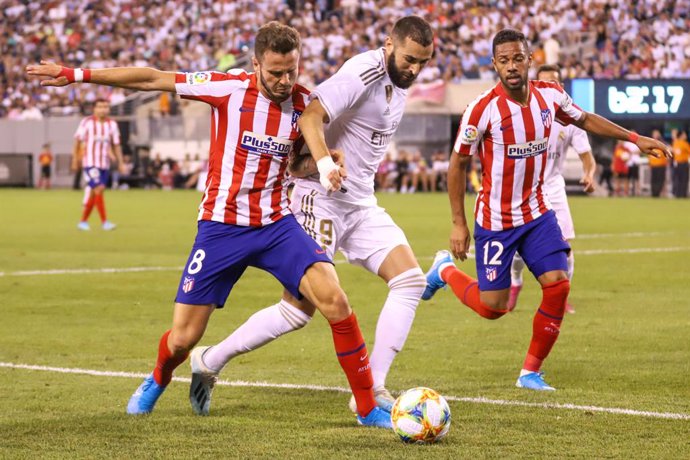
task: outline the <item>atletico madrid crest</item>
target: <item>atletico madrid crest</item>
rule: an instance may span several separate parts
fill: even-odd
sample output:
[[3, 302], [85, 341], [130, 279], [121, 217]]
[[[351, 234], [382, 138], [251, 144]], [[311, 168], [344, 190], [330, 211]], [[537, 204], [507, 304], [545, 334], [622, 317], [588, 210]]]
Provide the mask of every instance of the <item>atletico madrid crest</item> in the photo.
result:
[[185, 276], [182, 287], [182, 289], [184, 293], [188, 293], [193, 289], [194, 285], [194, 278]]
[[551, 114], [551, 110], [549, 109], [543, 109], [545, 110], [541, 110], [541, 117], [544, 127], [548, 129], [551, 125], [552, 119]]
[[497, 276], [497, 272], [496, 268], [488, 268], [488, 267], [485, 269], [486, 273], [486, 277], [489, 282], [493, 282], [496, 278]]

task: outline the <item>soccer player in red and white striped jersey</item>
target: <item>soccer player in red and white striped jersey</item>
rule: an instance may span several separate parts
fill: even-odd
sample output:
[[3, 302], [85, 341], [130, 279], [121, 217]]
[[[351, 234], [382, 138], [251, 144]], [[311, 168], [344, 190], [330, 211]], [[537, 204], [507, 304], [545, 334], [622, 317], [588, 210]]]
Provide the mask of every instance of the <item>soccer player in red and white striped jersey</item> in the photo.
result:
[[88, 220], [94, 205], [98, 210], [104, 230], [113, 230], [116, 226], [107, 220], [104, 197], [104, 191], [107, 185], [112, 158], [116, 160], [120, 169], [123, 165], [120, 141], [120, 133], [117, 123], [108, 117], [110, 105], [106, 99], [97, 99], [94, 104], [93, 115], [85, 118], [81, 121], [74, 137], [75, 141], [73, 150], [72, 169], [76, 170], [80, 161], [86, 185], [85, 197], [81, 220], [78, 225], [79, 230], [90, 230]]
[[432, 267], [427, 274], [427, 290], [422, 298], [428, 299], [447, 282], [462, 302], [481, 316], [490, 319], [497, 319], [506, 313], [509, 296], [511, 260], [518, 249], [529, 268], [542, 286], [543, 298], [534, 318], [532, 339], [516, 386], [536, 390], [555, 390], [543, 381], [541, 367], [558, 337], [570, 287], [567, 275], [567, 253], [570, 249], [562, 234], [543, 188], [548, 140], [553, 123], [572, 124], [592, 133], [635, 142], [642, 152], [652, 155], [672, 155], [669, 147], [653, 139], [639, 136], [595, 114], [581, 111], [558, 84], [527, 80], [531, 57], [525, 36], [520, 31], [505, 29], [498, 32], [493, 41], [493, 65], [501, 81], [493, 88], [481, 95], [470, 104], [463, 117], [450, 162], [448, 177], [448, 187], [453, 225], [450, 240], [453, 256], [466, 260], [470, 238], [464, 207], [466, 168], [473, 155], [479, 155], [482, 166], [482, 188], [478, 194], [474, 212], [476, 223], [474, 229], [477, 279], [472, 278], [456, 268], [448, 251], [439, 251]]
[[[174, 91], [186, 98], [202, 101], [210, 105], [212, 116], [208, 179], [198, 218], [198, 232], [178, 288], [171, 330], [166, 331], [160, 339], [156, 367], [129, 400], [127, 412], [131, 414], [150, 413], [172, 378], [173, 370], [186, 360], [189, 351], [201, 338], [214, 308], [222, 308], [232, 288], [249, 265], [260, 268], [274, 275], [295, 298], [305, 298], [319, 309], [329, 322], [338, 359], [347, 377], [357, 402], [358, 422], [363, 425], [392, 428], [390, 414], [376, 407], [367, 349], [355, 316], [339, 283], [332, 262], [318, 244], [306, 234], [289, 210], [285, 188], [288, 154], [300, 144], [297, 122], [307, 100], [308, 92], [296, 83], [301, 45], [298, 31], [274, 21], [260, 28], [255, 39], [254, 73], [235, 71], [226, 74], [213, 72], [178, 73], [145, 68], [69, 69], [47, 62], [27, 67], [27, 74], [50, 77], [40, 83], [45, 86], [64, 86], [76, 80], [137, 90]], [[300, 321], [303, 314], [293, 306], [283, 311], [290, 321]], [[208, 413], [208, 405], [194, 409], [199, 414]], [[197, 394], [197, 400], [210, 401], [210, 394], [204, 398]]]

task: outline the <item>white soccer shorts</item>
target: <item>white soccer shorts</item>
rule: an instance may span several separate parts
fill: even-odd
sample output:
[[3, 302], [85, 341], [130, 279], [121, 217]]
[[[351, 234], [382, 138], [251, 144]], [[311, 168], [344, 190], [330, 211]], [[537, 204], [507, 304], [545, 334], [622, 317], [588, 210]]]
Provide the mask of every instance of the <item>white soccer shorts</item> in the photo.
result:
[[317, 190], [298, 184], [293, 190], [291, 198], [291, 209], [297, 220], [311, 237], [326, 250], [332, 260], [337, 250], [344, 254], [349, 263], [361, 266], [373, 273], [378, 274], [379, 269], [391, 250], [400, 245], [409, 246], [406, 236], [384, 209], [378, 206], [363, 207], [332, 199]]
[[559, 226], [565, 239], [570, 240], [575, 238], [574, 224], [569, 207], [565, 187], [545, 187], [545, 191], [552, 205], [552, 207], [555, 212]]

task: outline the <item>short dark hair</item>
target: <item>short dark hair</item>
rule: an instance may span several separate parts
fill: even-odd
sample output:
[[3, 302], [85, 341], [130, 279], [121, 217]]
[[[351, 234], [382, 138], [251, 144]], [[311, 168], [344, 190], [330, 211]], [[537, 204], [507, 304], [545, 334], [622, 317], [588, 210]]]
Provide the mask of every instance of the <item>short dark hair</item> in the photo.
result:
[[522, 42], [527, 50], [529, 50], [529, 46], [526, 38], [524, 34], [514, 29], [501, 29], [495, 36], [493, 40], [492, 49], [492, 54], [495, 55], [497, 46], [505, 43], [514, 42]]
[[540, 66], [539, 67], [537, 71], [537, 75], [542, 72], [556, 72], [559, 76], [560, 79], [561, 75], [561, 71], [560, 66], [556, 65], [544, 64]]
[[429, 23], [420, 17], [412, 15], [404, 17], [396, 21], [391, 33], [392, 38], [399, 41], [403, 41], [408, 38], [422, 46], [426, 47], [433, 44], [434, 35]]
[[100, 98], [95, 99], [94, 104], [94, 108], [97, 104], [101, 103], [105, 103], [110, 104], [110, 101], [107, 99], [102, 97], [98, 97]]
[[265, 52], [270, 51], [280, 54], [287, 54], [296, 49], [301, 51], [301, 42], [299, 33], [292, 27], [282, 24], [277, 21], [271, 21], [260, 28], [257, 33], [255, 39], [255, 45], [254, 54], [257, 60], [261, 61]]

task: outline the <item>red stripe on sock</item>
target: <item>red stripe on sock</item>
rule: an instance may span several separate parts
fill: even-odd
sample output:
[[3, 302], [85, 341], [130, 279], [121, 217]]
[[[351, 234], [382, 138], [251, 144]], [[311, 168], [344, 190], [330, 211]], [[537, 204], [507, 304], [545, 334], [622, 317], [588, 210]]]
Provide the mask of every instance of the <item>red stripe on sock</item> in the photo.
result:
[[336, 352], [340, 364], [346, 375], [356, 401], [359, 415], [365, 418], [376, 406], [373, 391], [373, 382], [367, 349], [355, 315], [353, 312], [348, 318], [334, 323], [330, 323]]
[[178, 356], [173, 356], [168, 346], [168, 338], [172, 330], [167, 330], [162, 336], [159, 342], [158, 356], [155, 369], [154, 370], [154, 379], [160, 386], [167, 386], [172, 379], [174, 369], [175, 369], [187, 359], [188, 351]]
[[97, 194], [96, 193], [94, 202], [96, 207], [98, 211], [102, 222], [104, 222], [107, 220], [103, 194], [101, 193], [102, 194]]
[[91, 213], [94, 206], [94, 195], [90, 195], [85, 205], [84, 206], [81, 221], [84, 222], [88, 221], [88, 219]]
[[509, 311], [507, 309], [503, 310], [492, 309], [481, 301], [480, 296], [480, 292], [477, 280], [471, 277], [453, 266], [448, 266], [441, 272], [441, 277], [451, 288], [458, 299], [464, 304], [481, 316], [488, 319], [496, 319], [501, 317]]
[[568, 279], [564, 279], [542, 287], [543, 297], [541, 304], [533, 319], [533, 334], [525, 361], [523, 365], [523, 369], [538, 372], [541, 368], [543, 362], [549, 354], [558, 337], [560, 332], [560, 328], [564, 314], [570, 287], [570, 283]]

